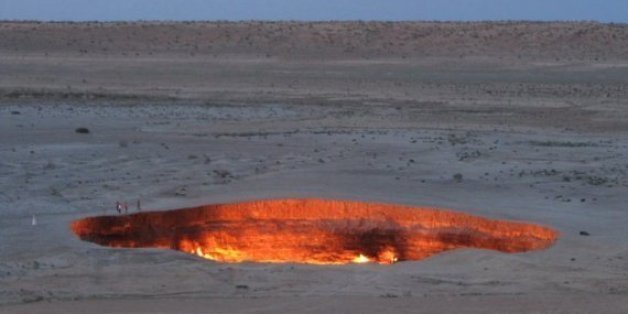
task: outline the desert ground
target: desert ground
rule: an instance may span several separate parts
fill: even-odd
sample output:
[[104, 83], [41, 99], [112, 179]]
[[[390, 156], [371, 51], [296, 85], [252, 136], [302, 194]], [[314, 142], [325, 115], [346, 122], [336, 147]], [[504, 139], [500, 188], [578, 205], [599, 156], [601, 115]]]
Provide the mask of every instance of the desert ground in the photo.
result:
[[[0, 22], [0, 313], [199, 313], [472, 312], [626, 313], [628, 307], [628, 25], [588, 23], [410, 23], [356, 22], [66, 23]], [[171, 250], [107, 248], [79, 240], [68, 228], [73, 219], [101, 215], [116, 215], [115, 201], [142, 202], [143, 210], [162, 210], [245, 200], [309, 197], [369, 201], [445, 208], [490, 218], [531, 222], [554, 228], [561, 234], [554, 246], [546, 250], [515, 254], [469, 249], [449, 251], [421, 261], [407, 261], [389, 265], [316, 266], [299, 264], [219, 263]], [[87, 128], [90, 133], [76, 133], [76, 128]]]

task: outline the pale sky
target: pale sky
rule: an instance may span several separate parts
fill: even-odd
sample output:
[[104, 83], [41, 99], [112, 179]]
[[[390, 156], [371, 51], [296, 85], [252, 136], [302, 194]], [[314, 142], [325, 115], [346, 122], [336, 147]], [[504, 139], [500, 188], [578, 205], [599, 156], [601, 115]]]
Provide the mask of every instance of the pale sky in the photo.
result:
[[328, 20], [463, 20], [467, 21], [488, 20], [538, 20], [542, 21], [555, 20], [565, 21], [580, 20], [591, 20], [605, 22], [628, 23], [628, 0], [178, 0], [0, 0], [0, 20], [70, 20], [74, 21], [97, 20], [103, 21], [126, 20]]

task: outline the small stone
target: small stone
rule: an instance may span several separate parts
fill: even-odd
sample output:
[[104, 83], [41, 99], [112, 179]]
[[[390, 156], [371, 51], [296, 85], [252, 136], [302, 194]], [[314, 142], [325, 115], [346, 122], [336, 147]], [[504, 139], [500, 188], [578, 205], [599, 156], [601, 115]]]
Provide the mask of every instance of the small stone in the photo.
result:
[[454, 175], [453, 176], [453, 180], [457, 182], [458, 183], [462, 182], [463, 179], [463, 175], [459, 173], [458, 173]]
[[580, 230], [579, 235], [584, 236], [590, 236], [590, 233], [586, 231], [581, 231]]
[[181, 187], [183, 188], [179, 188], [176, 192], [175, 190], [175, 195], [178, 196], [186, 196], [187, 192], [185, 187]]

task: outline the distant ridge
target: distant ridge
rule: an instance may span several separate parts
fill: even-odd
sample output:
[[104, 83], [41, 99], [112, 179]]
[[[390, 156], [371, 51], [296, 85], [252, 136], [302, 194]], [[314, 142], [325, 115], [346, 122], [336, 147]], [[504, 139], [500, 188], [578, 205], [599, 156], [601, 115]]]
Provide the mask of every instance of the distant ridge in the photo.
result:
[[588, 22], [546, 22], [510, 21], [488, 22], [282, 22], [253, 21], [241, 22], [159, 22], [155, 21], [135, 22], [59, 22], [5, 21], [0, 23], [0, 52], [23, 53], [68, 53], [115, 56], [154, 55], [218, 56], [225, 54], [238, 54], [262, 57], [297, 58], [323, 55], [326, 59], [417, 58], [435, 57], [442, 58], [492, 57], [511, 59], [601, 62], [606, 61], [628, 60], [628, 24]]

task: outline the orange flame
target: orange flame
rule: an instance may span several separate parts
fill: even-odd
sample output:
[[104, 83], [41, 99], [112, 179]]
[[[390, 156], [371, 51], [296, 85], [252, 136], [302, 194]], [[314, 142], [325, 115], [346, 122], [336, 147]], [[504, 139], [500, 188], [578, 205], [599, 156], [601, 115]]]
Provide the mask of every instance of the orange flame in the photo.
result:
[[366, 263], [370, 262], [370, 259], [362, 254], [359, 254], [359, 255], [351, 261], [354, 263]]
[[87, 218], [73, 222], [72, 229], [81, 239], [112, 247], [140, 248], [145, 247], [170, 248], [219, 262], [239, 262], [250, 261], [274, 263], [292, 262], [325, 265], [330, 264], [371, 263], [388, 264], [406, 260], [420, 260], [443, 251], [464, 247], [490, 249], [508, 253], [513, 253], [546, 248], [553, 244], [558, 234], [554, 230], [536, 225], [517, 222], [493, 220], [456, 212], [426, 208], [374, 203], [312, 199], [289, 199], [285, 200], [270, 200], [214, 205], [160, 212], [146, 212], [123, 216], [107, 216]]

